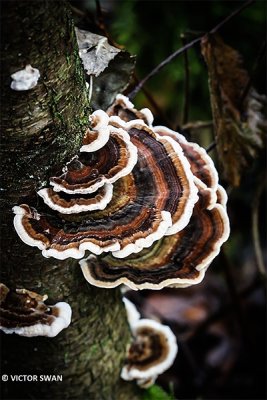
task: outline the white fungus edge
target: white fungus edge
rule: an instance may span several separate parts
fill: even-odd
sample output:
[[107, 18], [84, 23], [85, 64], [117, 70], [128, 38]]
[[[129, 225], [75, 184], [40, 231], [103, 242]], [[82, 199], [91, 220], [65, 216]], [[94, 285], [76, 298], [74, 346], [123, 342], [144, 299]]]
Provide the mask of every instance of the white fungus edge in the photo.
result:
[[12, 328], [6, 328], [0, 325], [0, 330], [7, 334], [16, 334], [21, 336], [30, 337], [40, 336], [53, 337], [57, 336], [61, 331], [69, 326], [71, 322], [71, 318], [72, 312], [71, 308], [69, 304], [65, 302], [59, 302], [52, 306], [48, 306], [53, 309], [57, 308], [57, 316], [50, 315], [54, 318], [52, 323], [49, 325], [39, 323], [35, 325], [22, 327]]
[[138, 311], [136, 307], [128, 298], [124, 297], [122, 297], [122, 300], [124, 304], [126, 310], [127, 318], [129, 325], [132, 326], [141, 318], [141, 314]]
[[91, 204], [86, 205], [86, 204], [82, 205], [76, 204], [70, 207], [63, 207], [55, 203], [51, 198], [48, 193], [49, 189], [45, 187], [37, 192], [39, 196], [43, 198], [43, 200], [50, 208], [59, 212], [63, 214], [74, 214], [83, 212], [88, 211], [103, 210], [111, 200], [113, 195], [113, 185], [110, 183], [104, 183], [104, 189], [105, 191], [101, 201]]
[[89, 144], [88, 145], [84, 145], [80, 148], [80, 152], [94, 152], [98, 150], [103, 147], [108, 142], [110, 135], [110, 128], [108, 125], [109, 120], [109, 116], [102, 110], [97, 110], [91, 114], [90, 119], [93, 122], [94, 118], [98, 118], [100, 120], [92, 130], [98, 132], [98, 135], [96, 139]]
[[152, 366], [146, 370], [140, 370], [137, 368], [128, 368], [127, 365], [122, 368], [121, 374], [121, 378], [125, 380], [142, 379], [140, 380], [148, 379], [161, 374], [165, 371], [171, 367], [177, 355], [178, 347], [175, 335], [169, 327], [158, 322], [150, 319], [141, 319], [132, 326], [132, 332], [134, 337], [138, 329], [147, 327], [161, 333], [165, 336], [166, 340], [166, 345], [168, 346], [168, 350], [167, 357], [157, 365]]
[[110, 135], [114, 134], [121, 137], [124, 141], [126, 145], [127, 150], [129, 153], [128, 161], [126, 167], [119, 171], [114, 176], [110, 178], [102, 177], [102, 179], [97, 182], [93, 185], [87, 187], [70, 190], [71, 189], [66, 189], [63, 185], [50, 181], [50, 183], [53, 187], [53, 190], [57, 192], [60, 191], [71, 194], [86, 194], [93, 193], [101, 187], [106, 183], [113, 183], [119, 179], [129, 174], [132, 170], [136, 164], [138, 159], [138, 154], [136, 146], [130, 141], [130, 136], [125, 130], [120, 128], [110, 127], [111, 129]]

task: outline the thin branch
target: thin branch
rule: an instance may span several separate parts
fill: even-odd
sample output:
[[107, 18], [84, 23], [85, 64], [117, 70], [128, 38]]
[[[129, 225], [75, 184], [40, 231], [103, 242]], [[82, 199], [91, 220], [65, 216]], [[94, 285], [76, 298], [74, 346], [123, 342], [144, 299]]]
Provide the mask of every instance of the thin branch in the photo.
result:
[[164, 60], [156, 67], [142, 80], [139, 83], [129, 95], [128, 93], [128, 96], [131, 100], [137, 94], [147, 81], [157, 73], [166, 65], [175, 58], [179, 55], [181, 54], [188, 49], [192, 47], [197, 43], [201, 41], [202, 37], [200, 37], [187, 44], [187, 45], [177, 50]]
[[216, 141], [214, 141], [206, 148], [206, 152], [208, 153], [213, 150], [216, 146], [217, 145]]
[[122, 46], [119, 46], [113, 39], [110, 35], [107, 29], [106, 30], [105, 20], [100, 2], [100, 0], [95, 0], [96, 8], [97, 24], [99, 28], [108, 39], [109, 43], [115, 47], [120, 48], [122, 48]]
[[217, 32], [222, 26], [228, 22], [233, 18], [236, 16], [246, 8], [251, 5], [251, 4], [255, 2], [255, 0], [248, 0], [247, 2], [243, 3], [243, 5], [237, 9], [235, 10], [227, 17], [211, 30], [208, 32], [211, 34], [213, 34]]
[[[184, 53], [184, 72], [185, 76], [184, 93], [184, 102], [183, 111], [182, 124], [186, 124], [188, 122], [189, 112], [189, 81], [190, 83], [189, 66], [188, 53], [186, 50]], [[184, 34], [181, 34], [181, 38], [183, 46], [187, 45], [186, 44], [186, 39]]]
[[261, 195], [265, 187], [266, 182], [265, 177], [260, 183], [260, 184], [257, 189], [253, 200], [252, 211], [252, 234], [254, 250], [255, 252], [256, 262], [260, 276], [266, 280], [266, 274], [263, 255], [262, 252], [260, 241], [259, 228], [259, 211], [260, 201]]
[[252, 70], [250, 74], [250, 77], [245, 87], [241, 97], [240, 103], [240, 107], [241, 107], [251, 87], [254, 76], [257, 69], [262, 59], [265, 54], [266, 50], [266, 40], [263, 42], [256, 57], [256, 59], [253, 65]]
[[198, 130], [207, 128], [211, 128], [213, 126], [213, 122], [212, 120], [210, 121], [203, 121], [189, 122], [182, 126], [182, 130], [184, 131], [189, 130]]
[[[170, 122], [157, 103], [154, 98], [144, 86], [142, 89], [141, 89], [144, 94], [150, 103], [152, 107], [155, 111], [156, 115], [162, 119], [167, 126], [170, 126], [171, 124]], [[135, 71], [133, 76], [136, 83], [140, 82]]]
[[[175, 58], [181, 54], [185, 51], [192, 47], [203, 39], [205, 35], [195, 39], [186, 45], [181, 48], [177, 50], [169, 56], [159, 64], [145, 77], [144, 77], [128, 96], [131, 99], [135, 97], [135, 96], [149, 79], [159, 72], [163, 67], [169, 63]], [[212, 29], [207, 33], [213, 34], [219, 30], [222, 26], [228, 22], [246, 8], [252, 4], [256, 0], [248, 0], [240, 7], [233, 12], [228, 16]]]

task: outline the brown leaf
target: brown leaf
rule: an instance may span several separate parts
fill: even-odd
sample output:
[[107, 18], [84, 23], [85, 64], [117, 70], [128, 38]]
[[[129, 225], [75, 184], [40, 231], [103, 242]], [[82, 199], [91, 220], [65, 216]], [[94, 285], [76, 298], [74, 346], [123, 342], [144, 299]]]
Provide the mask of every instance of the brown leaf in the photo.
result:
[[243, 100], [243, 95], [249, 80], [248, 74], [243, 67], [241, 57], [237, 51], [225, 44], [221, 38], [217, 35], [207, 35], [201, 41], [202, 52], [208, 67], [210, 92], [211, 102], [217, 146], [218, 155], [222, 166], [225, 179], [234, 186], [239, 186], [241, 175], [246, 167], [250, 165], [251, 160], [257, 156], [259, 149], [264, 148], [264, 130], [266, 130], [266, 121], [263, 116], [262, 112], [263, 104], [266, 100], [265, 96], [260, 96], [252, 87]]
[[[106, 110], [112, 103], [115, 99], [116, 95], [124, 91], [128, 85], [134, 69], [135, 63], [135, 56], [130, 55], [127, 51], [122, 50], [109, 44], [108, 38], [80, 29], [76, 27], [75, 29], [79, 50], [79, 54], [88, 78], [88, 83], [92, 84], [93, 92], [90, 104], [93, 110], [100, 109]], [[91, 83], [89, 79], [89, 75], [93, 78], [93, 82]]]

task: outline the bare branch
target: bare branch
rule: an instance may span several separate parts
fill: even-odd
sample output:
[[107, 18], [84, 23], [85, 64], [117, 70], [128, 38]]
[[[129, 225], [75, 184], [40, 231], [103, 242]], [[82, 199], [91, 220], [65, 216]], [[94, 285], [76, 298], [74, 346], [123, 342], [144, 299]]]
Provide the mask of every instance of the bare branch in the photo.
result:
[[247, 95], [251, 87], [254, 76], [257, 69], [262, 59], [265, 54], [266, 50], [266, 41], [265, 39], [261, 46], [258, 53], [250, 74], [250, 77], [246, 85], [242, 94], [240, 102], [240, 106], [242, 106], [243, 102]]
[[216, 146], [216, 141], [213, 141], [206, 149], [207, 153], [208, 153], [213, 150]]
[[[159, 72], [163, 67], [169, 63], [175, 58], [196, 44], [200, 42], [205, 35], [195, 39], [186, 45], [181, 48], [177, 50], [169, 56], [159, 64], [145, 77], [144, 77], [128, 96], [131, 99], [135, 97], [135, 96], [149, 79]], [[216, 32], [223, 26], [242, 11], [256, 1], [254, 0], [248, 0], [240, 7], [233, 12], [228, 16], [212, 29], [208, 33], [212, 34]]]
[[182, 130], [184, 131], [191, 130], [198, 130], [207, 128], [211, 128], [213, 126], [213, 122], [212, 120], [210, 121], [201, 121], [189, 122], [182, 126]]
[[[182, 124], [186, 124], [188, 122], [189, 112], [189, 84], [190, 80], [189, 71], [189, 65], [188, 54], [186, 50], [184, 53], [184, 71], [185, 75], [184, 94], [184, 104], [183, 111]], [[181, 38], [183, 46], [187, 45], [186, 44], [186, 39], [184, 34], [181, 34]]]

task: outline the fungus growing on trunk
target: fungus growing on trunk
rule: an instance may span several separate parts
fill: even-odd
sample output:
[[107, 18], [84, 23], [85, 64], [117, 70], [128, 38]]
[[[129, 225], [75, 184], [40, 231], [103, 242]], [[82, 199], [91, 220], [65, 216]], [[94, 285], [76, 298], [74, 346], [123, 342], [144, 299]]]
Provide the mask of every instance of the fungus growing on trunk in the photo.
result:
[[118, 94], [113, 104], [108, 108], [107, 113], [108, 115], [112, 116], [116, 116], [120, 117], [120, 119], [126, 122], [133, 120], [140, 119], [144, 121], [148, 126], [152, 126], [152, 125], [154, 118], [152, 113], [148, 108], [144, 108], [140, 110], [135, 109], [134, 106], [127, 97], [121, 94]]
[[11, 290], [1, 282], [0, 287], [0, 308], [1, 312], [0, 319], [0, 329], [7, 334], [15, 333], [21, 336], [33, 337], [34, 336], [44, 336], [53, 337], [60, 333], [64, 329], [68, 327], [71, 321], [71, 309], [68, 303], [63, 302], [59, 302], [51, 306], [44, 303], [47, 299], [47, 295], [42, 296], [34, 292], [24, 289]]
[[[219, 251], [229, 234], [229, 225], [226, 209], [226, 194], [218, 184], [218, 175], [211, 158], [199, 145], [189, 142], [181, 135], [162, 126], [152, 127], [153, 115], [147, 110], [138, 111], [125, 96], [118, 95], [115, 102], [106, 113], [98, 109], [92, 116], [92, 128], [86, 132], [81, 153], [64, 167], [61, 176], [49, 178], [52, 188], [40, 189], [39, 194], [47, 205], [41, 205], [39, 212], [25, 204], [14, 207], [15, 217], [14, 222], [15, 228], [23, 241], [28, 244], [39, 248], [45, 257], [54, 257], [60, 259], [71, 257], [79, 259], [84, 257], [86, 249], [92, 254], [80, 261], [84, 276], [93, 285], [109, 288], [123, 283], [136, 290], [145, 288], [158, 289], [171, 285], [182, 287], [197, 283], [203, 279], [206, 269]], [[113, 193], [110, 186], [108, 195], [107, 184], [113, 186]]]
[[25, 65], [27, 66], [23, 69], [16, 72], [11, 75], [12, 81], [10, 85], [11, 89], [15, 90], [16, 91], [25, 91], [29, 90], [33, 88], [37, 85], [38, 80], [40, 77], [40, 73], [38, 69], [34, 68], [30, 65]]
[[[119, 129], [108, 125], [109, 118], [106, 114], [106, 125], [101, 124], [98, 129], [98, 125], [94, 128], [100, 130], [99, 134], [92, 143], [88, 138], [90, 132], [86, 133], [81, 151], [78, 157], [69, 162], [63, 169], [63, 174], [58, 177], [50, 177], [50, 183], [55, 191], [62, 191], [71, 194], [85, 194], [94, 192], [106, 183], [113, 183], [122, 177], [127, 175], [131, 172], [137, 161], [137, 149], [130, 140], [128, 133], [122, 129]], [[108, 138], [108, 141], [105, 140], [105, 134]], [[102, 132], [104, 132], [104, 137], [102, 138]], [[93, 144], [97, 142], [97, 147]], [[98, 141], [101, 137], [100, 143]], [[92, 150], [90, 147], [92, 144]]]
[[[171, 236], [162, 239], [137, 254], [130, 255], [121, 261], [109, 254], [96, 258], [93, 254], [80, 262], [84, 276], [93, 285], [109, 288], [124, 284], [135, 290], [142, 289], [160, 289], [166, 286], [184, 287], [198, 283], [202, 280], [209, 265], [219, 252], [221, 246], [227, 239], [229, 235], [229, 222], [226, 210], [227, 195], [223, 188], [218, 184], [218, 175], [212, 160], [203, 148], [196, 144], [189, 142], [180, 134], [162, 126], [151, 128], [157, 136], [165, 139], [169, 138], [182, 148], [184, 155], [189, 162], [193, 177], [194, 184], [198, 189], [198, 200], [194, 206], [194, 210], [189, 222], [181, 229], [176, 229], [175, 222], [168, 230]], [[125, 123], [126, 118], [131, 119], [132, 105], [128, 103], [126, 99], [121, 96], [116, 100], [124, 112], [124, 122], [119, 122], [131, 134], [131, 127], [145, 122], [132, 120]], [[111, 117], [112, 122], [118, 124], [117, 117]]]
[[130, 326], [133, 336], [133, 340], [128, 349], [125, 364], [121, 372], [121, 378], [128, 381], [133, 380], [137, 380], [137, 384], [142, 387], [148, 387], [152, 385], [159, 375], [171, 367], [177, 355], [178, 348], [175, 336], [169, 327], [151, 319], [140, 319]]
[[123, 297], [122, 299], [125, 306], [126, 311], [127, 315], [127, 319], [130, 326], [130, 327], [134, 325], [141, 317], [140, 313], [137, 310], [135, 306], [127, 297]]
[[63, 214], [74, 214], [84, 212], [86, 211], [103, 210], [112, 199], [113, 191], [113, 185], [109, 183], [106, 183], [96, 191], [92, 193], [86, 194], [73, 194], [73, 195], [63, 192], [56, 192], [51, 188], [44, 188], [38, 191], [39, 196], [43, 197], [43, 200], [50, 208], [59, 212]]
[[[189, 222], [197, 196], [197, 192], [190, 166], [179, 145], [171, 138], [158, 136], [141, 120], [124, 123], [119, 117], [109, 117], [106, 129], [109, 134], [109, 140], [102, 148], [93, 152], [83, 152], [64, 167], [64, 173], [59, 177], [54, 177], [49, 180], [54, 190], [42, 189], [39, 193], [50, 207], [63, 213], [59, 214], [47, 210], [43, 213], [38, 213], [25, 204], [13, 209], [16, 215], [14, 221], [15, 228], [23, 241], [42, 250], [43, 256], [64, 259], [68, 257], [83, 258], [86, 249], [95, 254], [112, 251], [115, 257], [120, 258], [139, 252], [164, 236], [183, 229]], [[55, 197], [53, 191], [61, 191], [73, 195], [94, 192], [107, 182], [114, 183], [113, 198], [104, 210], [96, 212], [80, 212], [73, 204], [67, 212], [53, 204], [57, 201], [62, 203], [62, 196], [52, 201]], [[94, 129], [104, 129], [104, 124], [98, 121]], [[74, 211], [79, 213], [68, 215]], [[78, 202], [72, 196], [71, 200]]]
[[172, 366], [178, 352], [178, 348], [175, 336], [169, 327], [151, 319], [142, 319], [140, 314], [133, 303], [125, 297], [122, 298], [126, 309], [127, 317], [133, 337], [133, 339], [128, 349], [125, 364], [121, 372], [121, 378], [127, 381], [136, 379], [136, 383], [142, 388], [146, 388], [152, 385], [160, 374]]
[[194, 209], [193, 215], [188, 225], [184, 229], [177, 233], [168, 237], [163, 238], [148, 248], [137, 254], [130, 255], [122, 260], [117, 259], [111, 255], [106, 255], [98, 258], [91, 254], [87, 259], [79, 261], [86, 279], [92, 284], [101, 287], [109, 288], [124, 284], [134, 290], [143, 289], [160, 289], [166, 286], [186, 287], [201, 282], [209, 265], [219, 252], [221, 245], [227, 240], [229, 233], [229, 227], [228, 220], [225, 208], [220, 204], [216, 203], [212, 209], [210, 209], [210, 197], [204, 195], [209, 192], [201, 191], [199, 194], [199, 200]]

